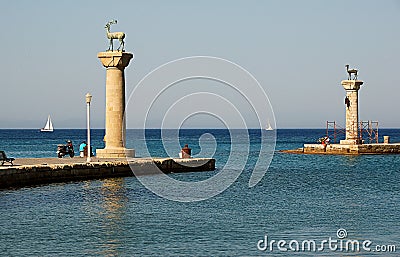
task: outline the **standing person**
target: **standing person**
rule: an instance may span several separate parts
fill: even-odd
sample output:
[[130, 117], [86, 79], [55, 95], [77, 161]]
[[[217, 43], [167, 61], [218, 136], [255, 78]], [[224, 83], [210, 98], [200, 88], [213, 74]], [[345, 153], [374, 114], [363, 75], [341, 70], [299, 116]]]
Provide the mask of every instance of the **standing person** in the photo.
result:
[[87, 147], [86, 141], [83, 141], [80, 145], [79, 149], [80, 153], [80, 157], [84, 157], [84, 152], [86, 145]]
[[324, 142], [325, 140], [325, 144], [328, 145], [330, 144], [330, 138], [326, 136]]

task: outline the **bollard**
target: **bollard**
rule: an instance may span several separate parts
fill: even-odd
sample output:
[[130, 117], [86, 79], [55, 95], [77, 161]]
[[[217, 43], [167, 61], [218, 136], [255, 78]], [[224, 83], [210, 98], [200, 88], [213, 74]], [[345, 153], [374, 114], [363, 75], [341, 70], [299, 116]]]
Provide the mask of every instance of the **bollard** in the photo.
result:
[[383, 136], [384, 140], [384, 144], [389, 144], [390, 142], [390, 136]]

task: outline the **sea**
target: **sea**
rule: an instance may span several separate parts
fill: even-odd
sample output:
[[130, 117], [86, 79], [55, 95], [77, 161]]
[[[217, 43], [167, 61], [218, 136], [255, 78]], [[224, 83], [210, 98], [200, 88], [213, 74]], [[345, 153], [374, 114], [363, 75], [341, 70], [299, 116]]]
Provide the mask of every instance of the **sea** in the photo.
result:
[[[135, 148], [137, 156], [177, 157], [180, 149], [184, 144], [188, 144], [194, 156], [211, 157], [216, 159], [216, 170], [212, 172], [197, 172], [168, 175], [175, 179], [189, 182], [206, 180], [221, 172], [231, 156], [238, 164], [240, 175], [228, 188], [215, 196], [202, 201], [186, 202], [172, 201], [159, 196], [148, 189], [135, 177], [118, 178], [51, 184], [14, 189], [0, 190], [0, 256], [400, 256], [400, 155], [366, 155], [356, 156], [287, 154], [279, 150], [300, 148], [305, 143], [314, 143], [327, 132], [323, 129], [279, 129], [270, 133], [276, 133], [276, 145], [271, 162], [261, 162], [266, 173], [258, 184], [249, 188], [249, 180], [258, 159], [264, 157], [257, 154], [261, 149], [263, 130], [241, 130], [235, 134], [243, 133], [243, 148], [248, 150], [249, 154], [232, 155], [231, 131], [222, 129], [184, 129], [177, 132], [150, 129], [145, 131], [132, 130], [127, 130], [127, 147]], [[4, 150], [10, 158], [56, 157], [57, 145], [72, 139], [77, 154], [79, 144], [86, 139], [86, 129], [60, 129], [50, 133], [42, 133], [37, 130], [21, 129], [1, 129], [0, 134], [0, 150]], [[94, 128], [91, 132], [93, 149], [104, 148], [104, 130]], [[390, 135], [392, 142], [400, 142], [400, 129], [379, 129], [379, 137]]]

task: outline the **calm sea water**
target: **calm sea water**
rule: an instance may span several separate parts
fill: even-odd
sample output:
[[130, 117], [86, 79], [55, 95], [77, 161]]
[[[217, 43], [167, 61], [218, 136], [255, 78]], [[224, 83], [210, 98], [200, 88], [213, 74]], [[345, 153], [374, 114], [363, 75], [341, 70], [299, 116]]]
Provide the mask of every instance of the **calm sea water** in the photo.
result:
[[[397, 253], [362, 252], [358, 253], [327, 250], [320, 252], [301, 251], [297, 256], [314, 256], [318, 254], [325, 256], [398, 256], [400, 251], [400, 155], [333, 156], [280, 154], [279, 149], [291, 149], [301, 147], [304, 142], [314, 142], [324, 134], [324, 130], [278, 130], [276, 152], [266, 175], [256, 187], [249, 188], [248, 183], [256, 158], [251, 154], [243, 172], [236, 182], [220, 195], [201, 202], [182, 203], [166, 200], [151, 193], [133, 177], [55, 184], [11, 190], [0, 190], [0, 255], [5, 256], [183, 256], [290, 256], [296, 253], [279, 251], [276, 246], [273, 251], [259, 251], [256, 244], [267, 235], [269, 240], [314, 240], [318, 242], [331, 238], [337, 239], [337, 229], [347, 229], [347, 239], [372, 241], [372, 249], [376, 245], [397, 245]], [[55, 157], [56, 146], [70, 138], [76, 146], [86, 137], [86, 130], [56, 130], [53, 134], [41, 133], [35, 130], [0, 130], [0, 148], [14, 158], [33, 157]], [[205, 179], [218, 172], [226, 162], [230, 151], [230, 134], [224, 130], [185, 130], [180, 132], [180, 145], [187, 143], [192, 147], [194, 154], [211, 155], [217, 160], [217, 171], [209, 173], [172, 174], [174, 178], [187, 181], [197, 181]], [[164, 149], [159, 130], [147, 130], [146, 135], [149, 152], [156, 156], [177, 155], [178, 149]], [[145, 149], [137, 148], [137, 131], [128, 131], [128, 146], [136, 149], [138, 155], [145, 156]], [[260, 141], [260, 132], [254, 129], [250, 134], [250, 152], [258, 152]], [[104, 130], [92, 130], [93, 148], [102, 148]], [[380, 129], [380, 135], [390, 135], [392, 140], [400, 143], [400, 130]], [[174, 145], [173, 133], [167, 134], [164, 143]], [[216, 144], [215, 151], [207, 150], [207, 140], [213, 136], [210, 145]]]

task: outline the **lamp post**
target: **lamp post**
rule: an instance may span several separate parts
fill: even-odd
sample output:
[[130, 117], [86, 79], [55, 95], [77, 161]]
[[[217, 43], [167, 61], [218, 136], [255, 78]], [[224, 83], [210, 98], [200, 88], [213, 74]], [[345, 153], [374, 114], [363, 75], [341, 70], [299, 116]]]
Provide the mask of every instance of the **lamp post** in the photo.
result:
[[86, 95], [87, 113], [87, 162], [90, 162], [91, 160], [91, 150], [90, 133], [90, 105], [92, 97], [93, 96], [88, 93]]

